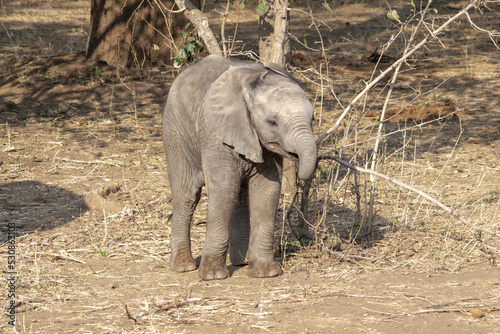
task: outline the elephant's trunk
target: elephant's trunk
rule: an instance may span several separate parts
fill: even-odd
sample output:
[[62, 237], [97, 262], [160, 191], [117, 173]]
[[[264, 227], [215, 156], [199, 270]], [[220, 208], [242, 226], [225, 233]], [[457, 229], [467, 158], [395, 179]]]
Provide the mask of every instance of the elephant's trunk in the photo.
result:
[[317, 159], [317, 155], [316, 148], [314, 140], [312, 140], [312, 143], [308, 143], [308, 145], [301, 145], [301, 147], [297, 153], [299, 156], [299, 164], [298, 177], [303, 180], [307, 180], [311, 178], [315, 171], [316, 167]]
[[310, 179], [315, 171], [317, 162], [317, 151], [315, 142], [310, 125], [306, 126], [302, 126], [295, 129], [293, 137], [295, 138], [295, 148], [293, 151], [298, 155], [299, 159], [299, 164], [298, 177], [303, 180], [307, 180]]

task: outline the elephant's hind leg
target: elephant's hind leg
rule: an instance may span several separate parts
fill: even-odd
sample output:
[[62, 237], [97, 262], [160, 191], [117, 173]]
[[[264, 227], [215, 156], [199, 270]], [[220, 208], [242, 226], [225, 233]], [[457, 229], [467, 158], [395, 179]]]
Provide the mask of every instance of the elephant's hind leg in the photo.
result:
[[248, 264], [246, 257], [248, 249], [250, 230], [250, 220], [248, 194], [248, 181], [242, 183], [238, 199], [230, 225], [230, 235], [229, 239], [230, 245], [229, 247], [231, 264], [235, 266], [239, 266]]
[[[172, 197], [173, 213], [171, 227], [171, 235], [170, 242], [171, 250], [170, 267], [172, 271], [181, 272], [192, 271], [196, 269], [196, 264], [192, 256], [190, 234], [191, 219], [195, 208], [200, 198], [201, 188], [202, 184], [196, 184], [196, 177], [190, 178], [181, 178], [174, 180], [174, 177], [171, 178], [172, 190]], [[180, 184], [184, 180], [190, 180], [189, 184]]]

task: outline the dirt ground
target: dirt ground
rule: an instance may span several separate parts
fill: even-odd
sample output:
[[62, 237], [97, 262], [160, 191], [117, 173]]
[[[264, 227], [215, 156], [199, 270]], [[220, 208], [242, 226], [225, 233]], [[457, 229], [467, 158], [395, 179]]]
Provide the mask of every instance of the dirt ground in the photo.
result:
[[[286, 202], [281, 203], [276, 231], [276, 258], [281, 261], [285, 274], [271, 279], [249, 279], [245, 267], [230, 267], [232, 277], [221, 281], [201, 281], [195, 272], [180, 274], [168, 270], [171, 204], [161, 134], [161, 111], [169, 86], [179, 71], [173, 67], [120, 70], [83, 59], [90, 15], [89, 0], [2, 1], [0, 20], [0, 255], [2, 278], [0, 332], [5, 333], [253, 333], [500, 333], [500, 52], [486, 33], [474, 29], [464, 20], [450, 27], [438, 42], [430, 43], [403, 66], [390, 103], [378, 170], [425, 192], [457, 211], [468, 223], [464, 224], [417, 194], [388, 183], [377, 183], [373, 222], [368, 228], [361, 223], [370, 177], [354, 175], [328, 160], [320, 162], [309, 204], [310, 241], [299, 236], [296, 215]], [[402, 54], [402, 43], [399, 39], [386, 51], [377, 69], [374, 56], [398, 29], [388, 17], [386, 3], [334, 4], [331, 14], [317, 2], [298, 2], [291, 12], [294, 58], [292, 72], [303, 84], [316, 109], [315, 131], [317, 136], [329, 128], [364, 84]], [[386, 90], [387, 78], [373, 90], [364, 105], [357, 106], [334, 135], [323, 143], [320, 154], [334, 149], [335, 154], [364, 166], [371, 153]], [[253, 7], [241, 11], [235, 52], [256, 51], [256, 15]], [[200, 257], [204, 237], [207, 197], [203, 196], [194, 218], [192, 238], [195, 257]], [[482, 29], [498, 29], [500, 6], [491, 4], [490, 10], [471, 12], [473, 21]], [[457, 12], [465, 3], [436, 1], [435, 25]], [[9, 226], [15, 230], [15, 264], [9, 264]], [[406, 2], [392, 2], [402, 21], [412, 12]], [[220, 22], [219, 5], [206, 7], [215, 28]], [[233, 7], [227, 26], [229, 37], [234, 32], [237, 11]], [[15, 303], [17, 326], [8, 324], [11, 301]], [[318, 20], [311, 26], [310, 8]], [[327, 50], [322, 57], [321, 42]]]

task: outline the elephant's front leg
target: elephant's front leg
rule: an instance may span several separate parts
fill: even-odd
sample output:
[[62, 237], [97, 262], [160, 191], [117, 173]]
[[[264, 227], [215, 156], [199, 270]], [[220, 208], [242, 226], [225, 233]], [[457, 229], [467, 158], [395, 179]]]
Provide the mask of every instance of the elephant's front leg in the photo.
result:
[[273, 251], [273, 241], [276, 212], [279, 200], [281, 184], [280, 180], [281, 170], [281, 164], [269, 166], [264, 170], [252, 177], [249, 183], [250, 234], [249, 246], [247, 256], [249, 265], [248, 274], [252, 277], [271, 277], [280, 275], [282, 272], [281, 266], [274, 260]]
[[229, 226], [237, 200], [241, 179], [241, 174], [237, 171], [228, 169], [221, 167], [216, 170], [211, 170], [210, 173], [206, 173], [206, 183], [208, 195], [207, 229], [202, 257], [198, 273], [199, 277], [205, 280], [222, 279], [229, 277], [229, 271], [226, 265], [226, 260], [229, 241]]

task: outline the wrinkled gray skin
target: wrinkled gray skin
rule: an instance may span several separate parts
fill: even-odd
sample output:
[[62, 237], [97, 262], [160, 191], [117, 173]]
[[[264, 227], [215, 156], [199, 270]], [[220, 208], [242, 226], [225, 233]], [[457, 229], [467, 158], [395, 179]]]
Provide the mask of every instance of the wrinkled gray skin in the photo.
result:
[[229, 274], [226, 264], [226, 255], [229, 247], [231, 264], [236, 265], [248, 264], [248, 274], [253, 277], [270, 277], [282, 274], [281, 266], [273, 259], [273, 234], [280, 189], [283, 157], [290, 158], [292, 153], [299, 158], [299, 178], [309, 179], [315, 170], [317, 153], [312, 131], [313, 108], [298, 83], [283, 69], [275, 65], [231, 61], [219, 56], [212, 55], [183, 71], [171, 86], [163, 118], [163, 138], [167, 159], [169, 180], [172, 194], [173, 212], [171, 232], [171, 269], [178, 272], [196, 270], [196, 264], [192, 257], [190, 239], [190, 222], [194, 209], [200, 198], [201, 186], [206, 185], [208, 196], [207, 230], [198, 276], [206, 280], [227, 278]]

